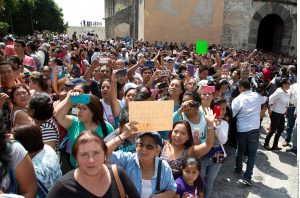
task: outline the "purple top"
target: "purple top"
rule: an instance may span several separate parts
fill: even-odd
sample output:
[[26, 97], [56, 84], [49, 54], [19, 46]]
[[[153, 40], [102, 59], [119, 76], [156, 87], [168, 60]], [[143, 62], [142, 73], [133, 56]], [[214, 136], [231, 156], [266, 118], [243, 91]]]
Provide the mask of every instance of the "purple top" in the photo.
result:
[[[198, 198], [199, 193], [196, 188], [196, 185], [191, 186], [187, 184], [184, 180], [182, 176], [179, 176], [175, 181], [175, 182], [177, 185], [177, 189], [176, 194], [180, 195], [180, 198]], [[204, 182], [201, 176], [199, 175], [201, 182], [201, 190], [203, 193], [204, 183]]]

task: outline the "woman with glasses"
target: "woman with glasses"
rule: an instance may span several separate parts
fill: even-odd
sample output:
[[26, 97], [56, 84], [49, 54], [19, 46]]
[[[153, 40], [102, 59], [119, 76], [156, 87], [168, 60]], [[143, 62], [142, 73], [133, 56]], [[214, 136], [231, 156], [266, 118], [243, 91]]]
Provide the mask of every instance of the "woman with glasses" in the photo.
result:
[[[280, 87], [276, 89], [276, 90], [269, 98], [269, 104], [271, 108], [271, 112], [270, 116], [271, 122], [271, 130], [267, 135], [265, 140], [264, 147], [268, 150], [280, 150], [283, 148], [278, 147], [278, 142], [281, 135], [284, 129], [285, 125], [285, 114], [287, 111], [288, 106], [289, 108], [289, 101], [290, 99], [287, 91], [290, 87], [291, 83], [289, 79], [288, 78], [284, 78], [280, 81], [279, 85]], [[270, 140], [274, 133], [276, 133], [275, 136], [272, 148], [269, 145]]]
[[[64, 100], [55, 107], [54, 116], [61, 126], [68, 130], [68, 134], [70, 139], [70, 145], [71, 151], [75, 141], [78, 137], [82, 131], [87, 130], [95, 131], [101, 138], [104, 138], [113, 131], [112, 125], [105, 121], [103, 117], [103, 107], [101, 103], [97, 97], [93, 95], [89, 94], [84, 95], [90, 98], [90, 101], [85, 104], [82, 102], [75, 104], [71, 102], [71, 97], [75, 96], [80, 96], [79, 92], [77, 92], [73, 91], [69, 92]], [[77, 112], [77, 116], [72, 116], [68, 114], [73, 105], [75, 105]], [[73, 167], [77, 167], [76, 162], [72, 153], [71, 152], [70, 160]]]
[[29, 103], [30, 97], [30, 93], [28, 89], [25, 85], [17, 84], [12, 90], [10, 94], [10, 98], [13, 105], [10, 118], [11, 118], [11, 127], [17, 126], [17, 125], [34, 123], [32, 119], [28, 114], [26, 110], [26, 108]]
[[176, 190], [176, 185], [174, 179], [172, 175], [172, 171], [169, 165], [165, 160], [161, 160], [157, 157], [161, 150], [162, 144], [162, 140], [160, 135], [156, 132], [143, 132], [138, 135], [136, 139], [136, 153], [126, 153], [121, 151], [111, 152], [116, 148], [128, 137], [130, 136], [131, 132], [135, 132], [137, 130], [134, 126], [134, 122], [126, 123], [124, 128], [123, 133], [118, 136], [107, 143], [108, 147], [108, 153], [110, 157], [110, 164], [116, 164], [124, 168], [127, 174], [130, 175], [141, 198], [156, 197], [174, 197]]

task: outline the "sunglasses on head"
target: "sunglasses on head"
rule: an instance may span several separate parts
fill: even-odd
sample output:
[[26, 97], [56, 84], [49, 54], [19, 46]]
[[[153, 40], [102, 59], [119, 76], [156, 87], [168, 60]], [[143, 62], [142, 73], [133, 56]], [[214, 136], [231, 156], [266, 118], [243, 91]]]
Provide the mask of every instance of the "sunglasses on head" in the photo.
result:
[[149, 144], [147, 144], [143, 142], [139, 142], [135, 144], [137, 145], [136, 146], [141, 148], [146, 147], [147, 150], [154, 150], [156, 146], [156, 145], [148, 143]]

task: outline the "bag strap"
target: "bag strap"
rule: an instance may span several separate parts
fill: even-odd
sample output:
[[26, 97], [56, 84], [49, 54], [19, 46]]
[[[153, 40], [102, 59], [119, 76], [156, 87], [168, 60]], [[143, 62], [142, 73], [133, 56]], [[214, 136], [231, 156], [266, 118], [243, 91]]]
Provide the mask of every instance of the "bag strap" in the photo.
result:
[[38, 186], [36, 198], [46, 198], [48, 193], [48, 190], [44, 184], [38, 179], [37, 180], [37, 186]]
[[160, 192], [160, 186], [161, 172], [162, 161], [160, 158], [159, 160], [157, 173], [157, 177], [156, 184], [155, 192], [158, 193]]
[[116, 182], [117, 184], [117, 185], [120, 195], [121, 198], [125, 198], [125, 191], [123, 185], [121, 181], [118, 173], [117, 167], [114, 163], [114, 165], [111, 165], [113, 174]]

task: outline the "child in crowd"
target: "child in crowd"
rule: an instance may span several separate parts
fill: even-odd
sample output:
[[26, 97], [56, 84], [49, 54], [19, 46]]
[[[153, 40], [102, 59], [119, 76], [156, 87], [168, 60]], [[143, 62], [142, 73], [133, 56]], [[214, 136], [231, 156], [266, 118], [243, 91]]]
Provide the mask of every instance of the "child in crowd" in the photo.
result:
[[193, 157], [190, 157], [186, 158], [182, 166], [181, 173], [182, 171], [182, 176], [179, 177], [175, 182], [177, 185], [176, 197], [179, 198], [203, 198], [204, 184], [205, 186], [204, 181], [200, 174], [201, 170], [201, 166], [197, 159]]

